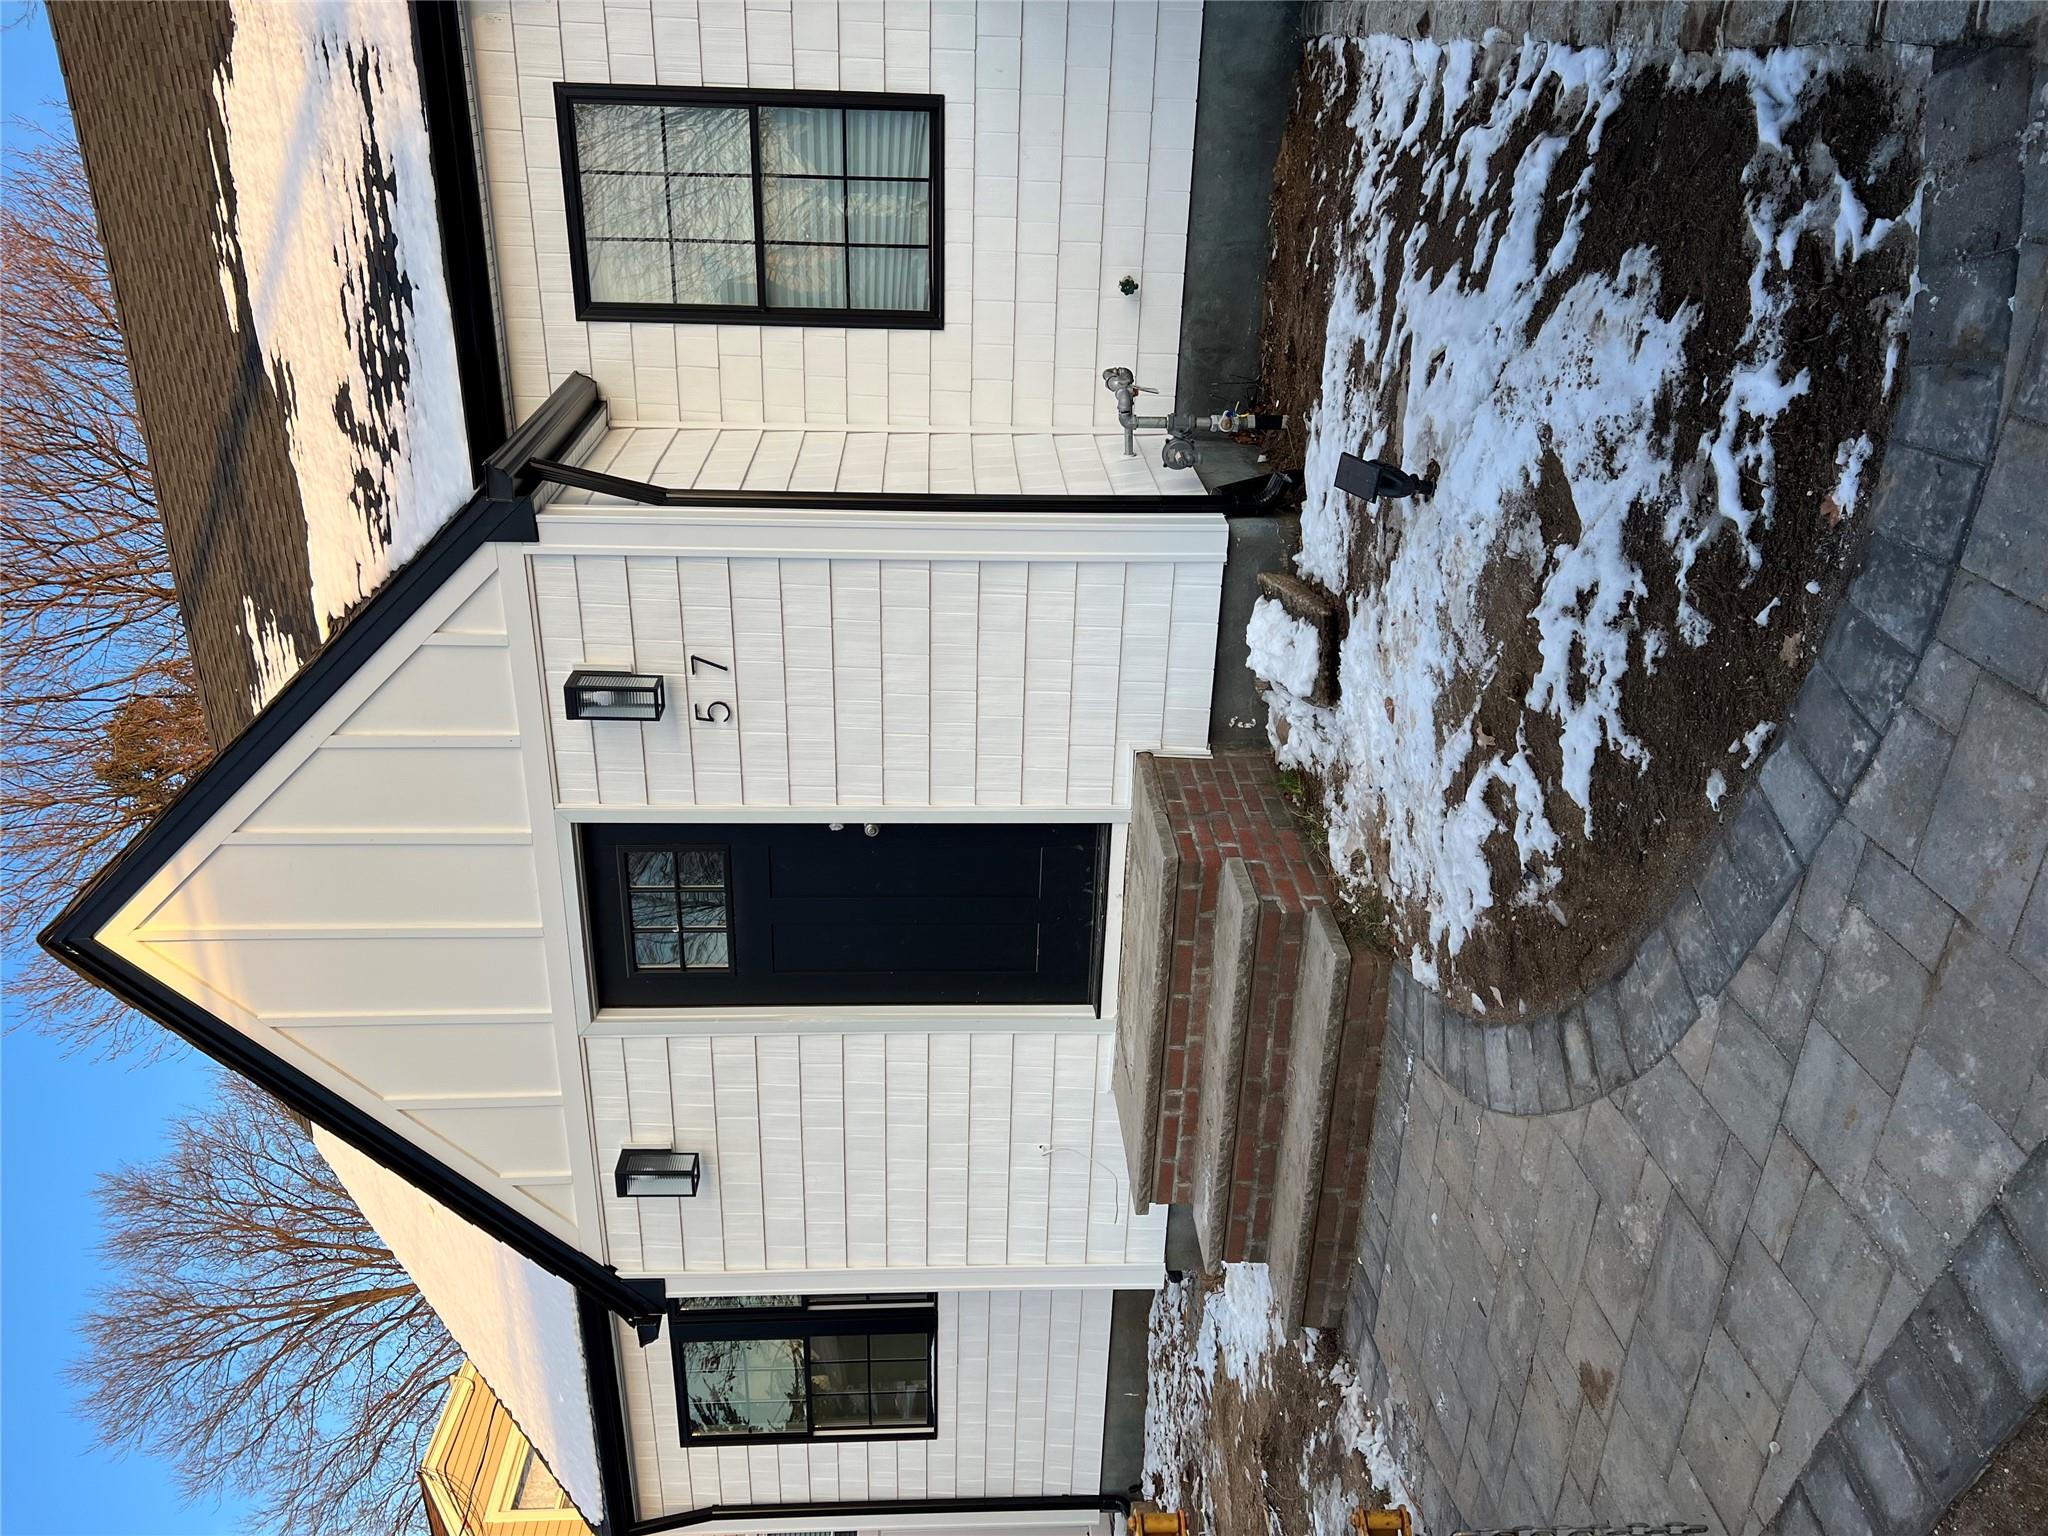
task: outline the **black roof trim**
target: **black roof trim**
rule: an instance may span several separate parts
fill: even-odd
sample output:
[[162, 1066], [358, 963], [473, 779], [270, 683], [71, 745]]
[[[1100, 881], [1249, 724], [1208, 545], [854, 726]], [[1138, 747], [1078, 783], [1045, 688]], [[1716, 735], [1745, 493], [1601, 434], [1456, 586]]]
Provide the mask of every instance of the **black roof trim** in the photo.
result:
[[98, 932], [298, 732], [471, 556], [490, 542], [533, 542], [537, 529], [524, 458], [536, 451], [559, 451], [600, 407], [590, 379], [574, 374], [490, 464], [486, 485], [320, 649], [263, 712], [44, 928], [39, 941], [52, 955], [427, 1193], [459, 1215], [630, 1321], [659, 1316], [661, 1285], [629, 1281], [514, 1210], [342, 1097], [100, 943]]
[[461, 6], [430, 0], [413, 0], [411, 8], [415, 58], [419, 76], [455, 340], [457, 371], [472, 465], [479, 465], [506, 438], [508, 422], [488, 228], [479, 171], [475, 128], [469, 98], [469, 72]]

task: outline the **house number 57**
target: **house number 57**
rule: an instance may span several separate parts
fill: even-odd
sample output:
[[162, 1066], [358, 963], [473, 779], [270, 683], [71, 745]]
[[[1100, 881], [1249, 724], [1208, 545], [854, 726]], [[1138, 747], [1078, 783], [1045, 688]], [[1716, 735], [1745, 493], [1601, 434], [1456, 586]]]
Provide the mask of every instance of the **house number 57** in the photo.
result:
[[[730, 702], [720, 699], [693, 706], [692, 714], [698, 722], [718, 724], [729, 723], [734, 719], [734, 711]], [[689, 659], [691, 676], [695, 676], [703, 669], [708, 668], [720, 673], [730, 674], [730, 667], [693, 653]]]

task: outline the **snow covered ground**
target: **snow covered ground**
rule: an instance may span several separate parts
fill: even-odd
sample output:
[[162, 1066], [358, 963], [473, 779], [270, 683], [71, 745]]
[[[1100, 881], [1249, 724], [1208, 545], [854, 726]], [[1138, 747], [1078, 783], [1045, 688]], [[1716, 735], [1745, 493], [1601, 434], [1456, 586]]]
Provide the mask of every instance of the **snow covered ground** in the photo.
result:
[[[1756, 124], [1739, 207], [1752, 253], [1732, 358], [1711, 374], [1696, 372], [1706, 305], [1669, 302], [1665, 251], [1649, 243], [1586, 261], [1580, 249], [1609, 119], [1648, 66], [1627, 55], [1525, 42], [1507, 49], [1379, 37], [1348, 45], [1325, 39], [1315, 66], [1338, 78], [1356, 70], [1356, 185], [1342, 219], [1319, 402], [1308, 421], [1301, 573], [1349, 599], [1338, 705], [1319, 709], [1300, 697], [1316, 672], [1297, 635], [1260, 604], [1250, 634], [1282, 762], [1321, 776], [1335, 868], [1415, 917], [1402, 933], [1415, 974], [1434, 985], [1476, 933], [1509, 906], [1569, 921], [1563, 846], [1599, 835], [1604, 807], [1593, 781], [1603, 758], [1640, 776], [1653, 756], [1630, 708], [1638, 685], [1672, 655], [1717, 645], [1716, 624], [1696, 598], [1701, 563], [1739, 553], [1745, 584], [1764, 565], [1765, 533], [1781, 515], [1774, 434], [1784, 412], [1816, 385], [1786, 332], [1796, 290], [1810, 275], [1863, 261], [1918, 217], [1918, 197], [1897, 218], [1878, 218], [1817, 136], [1795, 145], [1786, 136], [1842, 61], [1811, 49], [1680, 61], [1660, 88], [1674, 96], [1729, 82], [1748, 92]], [[1433, 502], [1357, 504], [1333, 486], [1342, 451], [1442, 469]], [[1480, 707], [1517, 627], [1534, 625], [1536, 652], [1513, 725], [1487, 732]], [[1872, 439], [1862, 428], [1822, 446], [1838, 470], [1833, 521], [1852, 519], [1871, 482]], [[1901, 303], [1854, 318], [1889, 338], [1873, 402], [1890, 390], [1905, 319]], [[1701, 762], [1690, 794], [1715, 798], [1754, 754]], [[1802, 643], [1797, 605], [1767, 607], [1762, 584], [1745, 613]], [[1696, 399], [1712, 409], [1696, 443], [1681, 442], [1671, 417]], [[1502, 616], [1503, 572], [1513, 569], [1534, 596]], [[1487, 1012], [1516, 1001], [1460, 988], [1453, 1000]]]
[[1155, 1301], [1151, 1320], [1145, 1475], [1146, 1496], [1189, 1513], [1199, 1531], [1251, 1534], [1258, 1519], [1275, 1536], [1348, 1536], [1350, 1511], [1372, 1499], [1377, 1507], [1390, 1501], [1414, 1507], [1403, 1465], [1393, 1452], [1378, 1410], [1367, 1403], [1349, 1363], [1330, 1340], [1310, 1330], [1291, 1346], [1285, 1339], [1265, 1265], [1224, 1265], [1219, 1282], [1199, 1277], [1165, 1287]]

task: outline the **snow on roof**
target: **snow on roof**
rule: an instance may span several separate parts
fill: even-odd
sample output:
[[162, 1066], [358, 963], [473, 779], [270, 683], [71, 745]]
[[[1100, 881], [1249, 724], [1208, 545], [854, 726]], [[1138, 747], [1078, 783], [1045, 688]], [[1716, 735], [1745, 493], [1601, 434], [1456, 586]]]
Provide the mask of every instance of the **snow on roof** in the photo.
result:
[[603, 1513], [599, 1465], [581, 1345], [576, 1296], [571, 1286], [468, 1222], [348, 1144], [316, 1126], [315, 1143], [357, 1203], [586, 1519], [597, 1526]]
[[[313, 615], [321, 637], [410, 558], [467, 499], [471, 485], [450, 304], [408, 7], [371, 0], [321, 0], [302, 4], [236, 3], [231, 52], [219, 65], [213, 87], [225, 135], [225, 162], [214, 162], [221, 291], [229, 325], [241, 329], [243, 295], [269, 377], [276, 382], [305, 517]], [[278, 637], [249, 626], [262, 688], [282, 686], [298, 658], [278, 655]]]

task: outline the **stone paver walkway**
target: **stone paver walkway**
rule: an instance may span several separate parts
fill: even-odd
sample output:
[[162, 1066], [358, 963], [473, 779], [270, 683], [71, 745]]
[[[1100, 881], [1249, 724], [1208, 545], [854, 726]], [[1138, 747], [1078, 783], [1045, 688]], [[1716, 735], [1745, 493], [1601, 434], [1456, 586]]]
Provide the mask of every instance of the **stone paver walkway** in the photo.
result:
[[1492, 1068], [1445, 1050], [1420, 987], [1397, 987], [1374, 1145], [1371, 1199], [1346, 1335], [1376, 1393], [1401, 1405], [1429, 1530], [1533, 1520], [1699, 1518], [1721, 1533], [1925, 1529], [1965, 1451], [1936, 1467], [1924, 1447], [1971, 1416], [1957, 1382], [2003, 1383], [2008, 1398], [1979, 1416], [1986, 1435], [2048, 1386], [2048, 1254], [2010, 1204], [2040, 1212], [2040, 1172], [2013, 1178], [2048, 1134], [2048, 324], [2040, 323], [2043, 259], [2048, 253], [2048, 74], [2025, 46], [1937, 53], [1928, 101], [1929, 202], [1907, 391], [1886, 463], [1869, 568], [1853, 607], [1801, 700], [1760, 804], [1805, 868], [1766, 933], [1666, 1054], [1632, 1064], [1626, 1084], [1578, 1108], [1542, 1114], [1538, 1098], [1472, 1090]]

